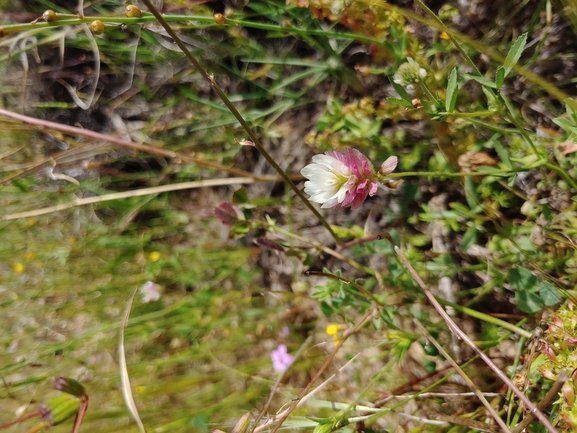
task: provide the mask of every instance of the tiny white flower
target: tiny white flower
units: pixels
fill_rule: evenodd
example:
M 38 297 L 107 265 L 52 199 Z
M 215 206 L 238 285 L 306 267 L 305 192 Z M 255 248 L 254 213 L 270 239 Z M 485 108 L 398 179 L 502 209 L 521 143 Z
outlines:
M 160 286 L 154 282 L 148 281 L 138 288 L 141 295 L 142 303 L 148 303 L 159 300 L 161 295 L 160 294 Z

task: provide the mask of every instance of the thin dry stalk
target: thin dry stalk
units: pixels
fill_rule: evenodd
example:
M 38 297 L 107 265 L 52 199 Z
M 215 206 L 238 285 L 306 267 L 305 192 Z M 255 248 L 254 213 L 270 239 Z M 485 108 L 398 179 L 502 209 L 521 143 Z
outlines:
M 181 190 L 198 188 L 239 184 L 248 184 L 256 182 L 253 178 L 244 178 L 235 178 L 215 179 L 180 183 L 176 184 L 153 187 L 117 193 L 108 194 L 100 196 L 77 199 L 71 202 L 39 209 L 4 216 L 0 216 L 0 220 L 12 220 L 38 216 L 75 207 L 108 201 L 148 195 Z
M 467 334 L 458 327 L 429 290 L 418 274 L 394 242 L 390 236 L 386 236 L 393 246 L 396 253 L 425 294 L 433 306 L 441 316 L 451 331 L 464 341 L 468 346 L 472 348 L 487 365 L 511 390 L 526 406 L 545 427 L 549 433 L 559 433 L 547 418 L 528 398 L 493 362 L 483 351 L 479 349 L 467 335 Z

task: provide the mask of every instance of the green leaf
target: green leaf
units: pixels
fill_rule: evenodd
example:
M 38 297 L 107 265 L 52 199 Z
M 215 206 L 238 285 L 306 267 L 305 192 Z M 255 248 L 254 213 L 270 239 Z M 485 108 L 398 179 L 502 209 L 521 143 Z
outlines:
M 464 187 L 465 197 L 468 205 L 471 211 L 476 212 L 479 207 L 479 203 L 481 203 L 481 199 L 478 194 L 476 189 L 476 185 L 474 181 L 471 177 L 466 177 L 464 180 Z
M 473 244 L 477 243 L 478 237 L 477 238 L 478 231 L 476 227 L 474 226 L 470 226 L 466 231 L 463 237 L 462 242 L 462 249 L 466 252 Z
M 233 204 L 244 204 L 248 203 L 248 197 L 247 190 L 243 187 L 241 187 L 233 193 L 232 200 Z
M 554 123 L 563 129 L 563 130 L 568 131 L 573 127 L 575 126 L 571 121 L 565 118 L 554 118 L 553 121 Z
M 495 84 L 496 82 L 497 89 L 501 89 L 502 86 L 504 82 L 505 76 L 505 71 L 503 67 L 499 67 L 497 70 L 495 78 Z
M 445 106 L 447 112 L 453 112 L 456 102 L 457 94 L 458 87 L 457 86 L 457 68 L 455 67 L 451 72 L 449 78 L 447 88 Z
M 404 100 L 396 98 L 390 97 L 388 97 L 387 100 L 398 105 L 408 108 L 413 109 L 414 107 L 412 104 Z
M 561 296 L 557 288 L 547 281 L 543 281 L 540 288 L 539 293 L 543 301 L 546 306 L 552 306 L 558 304 L 561 300 Z
M 408 102 L 411 106 L 412 108 L 412 100 L 411 98 L 406 91 L 402 86 L 394 82 L 393 78 L 389 76 L 389 80 L 391 84 L 395 90 L 404 101 Z
M 497 88 L 496 84 L 490 80 L 484 77 L 476 75 L 465 74 L 464 77 L 466 79 L 471 79 L 476 81 L 480 84 L 487 87 L 495 89 Z
M 518 307 L 523 311 L 530 314 L 533 314 L 540 311 L 544 308 L 544 304 L 542 299 L 540 298 L 538 294 L 525 291 L 517 291 L 515 295 L 517 302 Z
M 497 139 L 491 141 L 492 146 L 501 160 L 505 165 L 507 169 L 512 169 L 513 166 L 509 157 L 509 153 L 506 149 Z
M 522 54 L 526 44 L 527 38 L 527 33 L 525 33 L 520 36 L 516 40 L 508 53 L 504 63 L 505 73 L 505 78 L 509 74 L 512 69 L 517 63 Z
M 532 272 L 528 269 L 521 267 L 512 269 L 508 271 L 508 279 L 510 283 L 517 291 L 530 292 L 534 293 L 538 291 L 540 287 L 539 281 Z

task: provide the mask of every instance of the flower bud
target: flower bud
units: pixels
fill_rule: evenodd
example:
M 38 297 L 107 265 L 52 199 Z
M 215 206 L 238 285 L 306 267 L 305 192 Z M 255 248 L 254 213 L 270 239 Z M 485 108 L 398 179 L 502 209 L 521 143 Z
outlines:
M 213 17 L 214 20 L 216 24 L 220 25 L 224 25 L 226 21 L 226 18 L 223 14 L 219 13 L 215 13 Z
M 43 13 L 42 18 L 45 22 L 51 23 L 54 22 L 58 20 L 58 15 L 52 10 L 47 10 Z
M 385 160 L 382 164 L 379 170 L 379 175 L 384 176 L 393 172 L 397 166 L 398 164 L 398 157 L 394 156 L 391 156 Z
M 105 24 L 102 21 L 98 20 L 94 20 L 91 24 L 91 29 L 94 34 L 99 35 L 103 34 L 105 32 L 106 28 Z
M 404 180 L 402 179 L 398 179 L 394 180 L 388 180 L 383 183 L 383 185 L 390 189 L 397 189 L 400 185 L 404 183 Z
M 142 13 L 138 7 L 134 5 L 127 5 L 125 9 L 126 12 L 126 16 L 130 18 L 135 17 L 141 17 Z
M 79 399 L 69 394 L 60 394 L 60 395 L 51 399 L 45 404 L 41 405 L 39 410 L 40 412 L 42 421 L 49 421 L 51 426 L 58 425 L 77 414 L 81 407 L 81 403 Z
M 54 389 L 61 391 L 74 396 L 78 398 L 83 399 L 87 398 L 87 394 L 85 389 L 81 383 L 69 378 L 59 377 L 55 379 L 54 385 Z
M 562 394 L 567 403 L 571 406 L 573 406 L 575 401 L 575 394 L 572 383 L 568 381 L 563 384 L 562 389 Z

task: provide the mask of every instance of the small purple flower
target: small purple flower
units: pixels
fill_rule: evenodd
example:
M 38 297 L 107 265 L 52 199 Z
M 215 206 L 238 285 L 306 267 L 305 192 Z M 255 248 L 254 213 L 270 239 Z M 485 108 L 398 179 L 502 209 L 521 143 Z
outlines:
M 310 195 L 310 201 L 322 204 L 321 208 L 342 208 L 350 206 L 353 210 L 359 208 L 368 196 L 374 196 L 378 188 L 378 178 L 371 162 L 358 150 L 344 147 L 343 152 L 333 151 L 328 151 L 323 155 L 316 155 L 312 157 L 313 163 L 306 166 L 301 170 L 301 174 L 309 180 L 305 182 L 305 192 Z
M 286 370 L 293 361 L 294 357 L 287 352 L 287 348 L 285 344 L 280 344 L 277 349 L 271 352 L 271 359 L 273 363 L 273 368 L 275 372 L 282 372 Z

